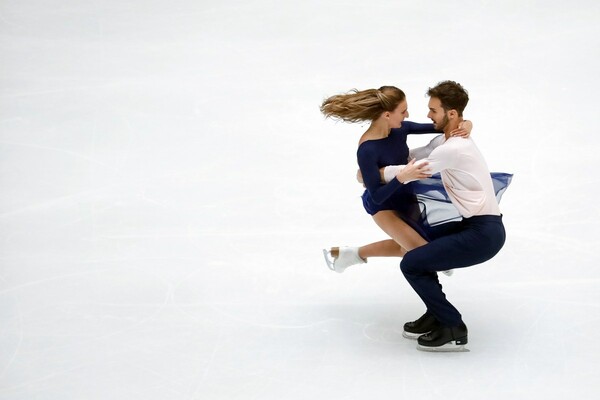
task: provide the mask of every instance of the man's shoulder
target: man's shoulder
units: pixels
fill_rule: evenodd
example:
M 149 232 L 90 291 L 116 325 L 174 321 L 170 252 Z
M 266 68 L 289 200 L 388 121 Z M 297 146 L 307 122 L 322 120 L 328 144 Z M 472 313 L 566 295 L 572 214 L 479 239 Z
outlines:
M 472 139 L 468 138 L 456 137 L 452 137 L 448 139 L 447 139 L 444 145 L 448 150 L 455 149 L 464 149 L 474 147 L 475 145 Z
M 470 149 L 474 145 L 471 139 L 467 139 L 459 137 L 452 137 L 446 140 L 442 134 L 441 137 L 437 137 L 436 139 L 438 142 L 431 154 L 431 156 L 444 158 L 448 157 L 453 158 L 457 153 L 460 154 L 470 153 Z

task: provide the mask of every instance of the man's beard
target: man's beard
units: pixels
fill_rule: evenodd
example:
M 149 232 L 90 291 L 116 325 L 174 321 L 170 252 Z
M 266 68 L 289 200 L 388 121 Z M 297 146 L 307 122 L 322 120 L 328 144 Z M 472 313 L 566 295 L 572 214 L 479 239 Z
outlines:
M 435 129 L 439 131 L 443 131 L 446 125 L 448 124 L 449 120 L 446 114 L 445 114 L 442 121 L 438 124 L 436 124 Z

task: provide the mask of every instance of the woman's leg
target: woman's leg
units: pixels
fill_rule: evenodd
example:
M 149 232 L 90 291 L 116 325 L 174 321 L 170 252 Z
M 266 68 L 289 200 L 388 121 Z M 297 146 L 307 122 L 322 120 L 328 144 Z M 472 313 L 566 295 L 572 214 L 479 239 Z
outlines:
M 401 247 L 397 242 L 392 239 L 388 239 L 368 244 L 360 247 L 359 256 L 364 259 L 371 257 L 402 257 L 406 254 L 406 250 Z
M 368 257 L 402 257 L 406 254 L 406 250 L 401 247 L 398 243 L 391 239 L 385 240 L 368 244 L 359 248 L 355 247 L 333 247 L 328 251 L 324 250 L 325 259 L 329 268 L 338 272 L 342 272 L 348 267 L 353 265 L 366 263 Z
M 393 210 L 384 210 L 376 213 L 373 218 L 377 225 L 387 234 L 406 252 L 429 243 L 410 226 L 400 218 L 397 215 Z
M 393 239 L 385 240 L 368 244 L 359 248 L 353 247 L 333 247 L 329 251 L 323 250 L 325 256 L 325 260 L 329 268 L 338 272 L 342 272 L 348 267 L 352 265 L 365 263 L 369 257 L 403 257 L 409 251 L 413 249 L 429 243 L 421 236 L 409 225 L 397 216 L 396 212 L 391 210 L 384 210 L 373 215 L 373 219 L 382 230 Z

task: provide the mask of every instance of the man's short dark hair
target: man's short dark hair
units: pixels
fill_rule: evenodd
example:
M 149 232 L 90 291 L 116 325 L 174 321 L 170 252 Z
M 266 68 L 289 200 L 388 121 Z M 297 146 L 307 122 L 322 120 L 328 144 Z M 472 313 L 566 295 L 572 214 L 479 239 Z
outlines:
M 455 108 L 461 118 L 469 99 L 467 91 L 457 82 L 447 80 L 439 83 L 434 87 L 429 89 L 427 93 L 428 97 L 434 97 L 440 99 L 442 106 L 446 112 Z

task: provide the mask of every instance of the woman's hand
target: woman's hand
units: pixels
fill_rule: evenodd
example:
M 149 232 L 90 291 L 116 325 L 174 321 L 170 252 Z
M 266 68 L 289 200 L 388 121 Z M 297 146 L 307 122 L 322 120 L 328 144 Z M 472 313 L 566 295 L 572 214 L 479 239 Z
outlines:
M 473 125 L 471 121 L 467 120 L 465 120 L 459 124 L 458 128 L 450 132 L 450 136 L 453 137 L 459 137 L 468 138 L 470 135 Z
M 405 183 L 416 180 L 423 179 L 427 178 L 431 176 L 430 171 L 428 167 L 428 162 L 418 163 L 420 164 L 415 164 L 416 160 L 412 159 L 396 176 L 396 177 L 401 183 Z

